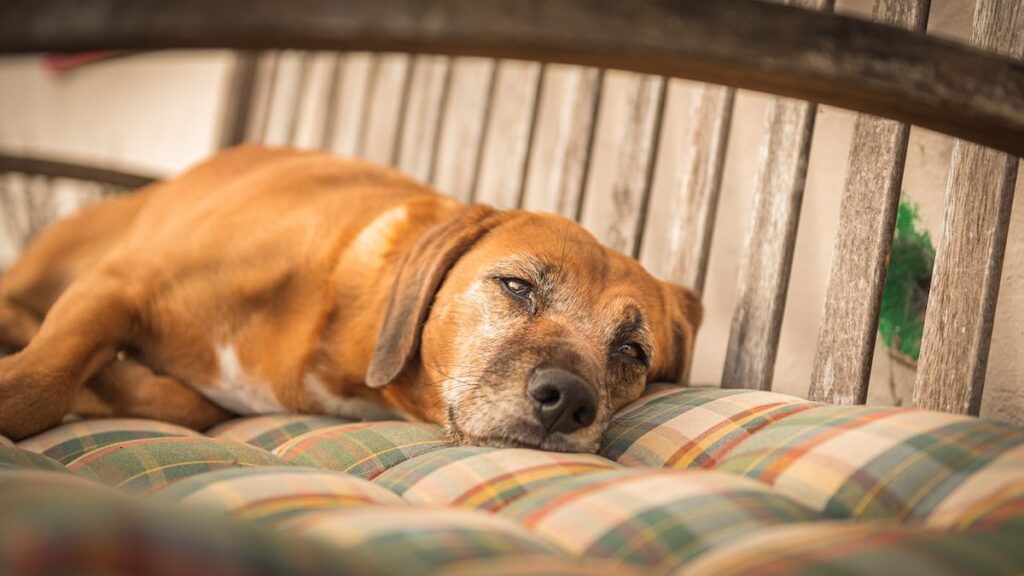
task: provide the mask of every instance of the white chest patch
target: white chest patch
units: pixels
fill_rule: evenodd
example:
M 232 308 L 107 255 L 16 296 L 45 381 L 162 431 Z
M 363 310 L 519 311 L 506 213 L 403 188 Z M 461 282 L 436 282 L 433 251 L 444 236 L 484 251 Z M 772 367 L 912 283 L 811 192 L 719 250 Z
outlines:
M 303 379 L 305 387 L 311 398 L 318 403 L 325 414 L 329 415 L 368 421 L 372 420 L 403 419 L 403 415 L 367 400 L 360 398 L 344 398 L 332 393 L 321 379 L 314 374 L 306 374 Z
M 278 401 L 269 383 L 250 378 L 245 372 L 233 346 L 219 346 L 216 351 L 220 378 L 209 386 L 197 388 L 205 397 L 225 409 L 242 415 L 279 413 L 287 412 L 286 408 Z

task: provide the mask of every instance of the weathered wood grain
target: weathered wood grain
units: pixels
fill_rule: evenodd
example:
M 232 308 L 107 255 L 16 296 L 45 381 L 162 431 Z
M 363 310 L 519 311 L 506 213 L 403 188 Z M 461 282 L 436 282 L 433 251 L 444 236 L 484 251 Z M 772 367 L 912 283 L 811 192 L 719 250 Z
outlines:
M 840 208 L 839 227 L 835 244 L 823 319 L 818 338 L 809 394 L 811 399 L 836 404 L 862 404 L 866 401 L 877 330 L 879 310 L 898 207 L 910 127 L 903 123 L 862 114 L 857 117 Z M 874 0 L 873 18 L 877 21 L 921 32 L 925 31 L 930 0 Z
M 245 134 L 244 141 L 255 142 L 262 142 L 267 131 L 278 60 L 280 56 L 280 51 L 261 52 L 257 60 L 253 90 L 249 113 L 244 130 Z
M 368 94 L 364 112 L 367 117 L 362 129 L 358 154 L 364 158 L 380 164 L 394 165 L 396 161 L 398 139 L 402 128 L 410 73 L 410 56 L 406 54 L 390 54 L 373 55 Z
M 497 69 L 486 119 L 479 167 L 474 188 L 474 199 L 478 202 L 489 204 L 502 209 L 517 208 L 522 193 L 527 155 L 529 151 L 540 83 L 542 65 L 536 62 L 505 60 L 497 62 Z
M 534 135 L 529 157 L 525 185 L 521 207 L 530 210 L 555 212 L 572 219 L 578 218 L 584 182 L 594 130 L 596 113 L 600 95 L 602 73 L 599 69 L 560 65 L 548 65 L 543 72 L 542 91 L 538 105 Z
M 636 256 L 643 227 L 646 204 L 649 191 L 666 90 L 666 80 L 661 77 L 614 71 L 604 73 L 602 93 L 580 220 L 601 242 L 626 254 Z
M 421 56 L 414 56 L 404 120 L 399 145 L 397 166 L 405 172 L 420 180 L 425 181 L 429 179 L 434 160 L 438 130 L 448 81 L 450 58 L 441 56 Z
M 951 42 L 848 17 L 802 11 L 753 0 L 629 0 L 431 0 L 225 0 L 215 3 L 204 0 L 7 0 L 0 4 L 0 52 L 79 51 L 109 49 L 150 49 L 190 47 L 283 48 L 390 51 L 513 58 L 593 66 L 692 79 L 806 99 L 900 120 L 1023 155 L 1024 151 L 1024 66 L 1006 59 L 992 57 Z
M 753 221 L 748 231 L 738 279 L 736 305 L 733 316 L 722 379 L 722 387 L 770 390 L 784 311 L 817 106 L 809 102 L 775 98 L 770 105 L 767 115 L 767 135 L 763 141 L 754 195 Z M 832 10 L 832 0 L 793 0 L 789 4 L 820 10 Z
M 442 113 L 436 154 L 429 181 L 440 190 L 464 202 L 471 200 L 478 166 L 484 125 L 496 68 L 492 59 L 459 57 L 452 60 L 447 97 Z
M 290 141 L 290 145 L 310 149 L 321 148 L 323 145 L 327 123 L 332 105 L 331 101 L 338 78 L 338 65 L 339 55 L 331 52 L 318 52 L 311 55 L 305 62 L 305 71 L 298 106 L 297 116 Z
M 722 177 L 735 91 L 730 88 L 672 80 L 668 89 L 656 177 L 652 189 L 640 258 L 645 267 L 660 278 L 687 286 L 699 291 L 703 290 Z
M 374 57 L 370 53 L 358 52 L 342 55 L 339 65 L 338 82 L 330 105 L 324 140 L 324 148 L 335 153 L 346 156 L 356 156 L 360 151 L 361 138 L 367 118 L 366 112 L 370 87 L 371 71 L 373 67 Z
M 250 127 L 252 108 L 255 102 L 255 94 L 258 77 L 260 53 L 248 51 L 241 51 L 235 55 L 235 61 L 232 66 L 231 80 L 226 91 L 224 112 L 221 119 L 219 147 L 224 148 L 238 145 L 245 141 Z
M 297 117 L 303 81 L 307 69 L 306 62 L 310 53 L 293 50 L 285 50 L 279 54 L 273 76 L 273 81 L 267 109 L 265 128 L 261 135 L 261 142 L 273 146 L 281 146 L 289 144 L 294 133 L 294 128 Z
M 998 294 L 1018 164 L 1017 158 L 958 139 L 954 144 L 942 226 L 938 242 L 913 399 L 915 406 L 944 411 L 977 415 L 980 409 L 995 310 Z M 1024 54 L 1024 0 L 979 0 L 976 7 L 972 37 L 972 44 L 1019 58 Z

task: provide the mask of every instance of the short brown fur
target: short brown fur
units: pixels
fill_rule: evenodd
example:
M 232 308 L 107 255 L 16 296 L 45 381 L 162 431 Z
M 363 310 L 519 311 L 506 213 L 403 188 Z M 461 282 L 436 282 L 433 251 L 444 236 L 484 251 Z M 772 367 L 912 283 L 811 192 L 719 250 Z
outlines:
M 394 171 L 324 154 L 246 146 L 223 152 L 177 178 L 91 207 L 46 229 L 0 280 L 0 344 L 20 351 L 0 360 L 0 434 L 19 439 L 57 424 L 68 413 L 152 417 L 203 429 L 238 412 L 344 413 L 368 403 L 442 425 L 460 442 L 582 451 L 594 450 L 613 411 L 639 396 L 645 383 L 657 379 L 677 380 L 687 372 L 693 339 L 701 317 L 699 300 L 689 290 L 655 280 L 632 259 L 604 247 L 579 226 L 558 216 L 461 205 Z M 597 422 L 571 434 L 546 433 L 533 422 L 525 386 L 536 368 L 553 365 L 578 374 L 598 391 Z M 648 367 L 615 352 L 624 338 L 646 347 Z M 527 300 L 501 291 L 508 277 L 526 279 L 534 289 Z

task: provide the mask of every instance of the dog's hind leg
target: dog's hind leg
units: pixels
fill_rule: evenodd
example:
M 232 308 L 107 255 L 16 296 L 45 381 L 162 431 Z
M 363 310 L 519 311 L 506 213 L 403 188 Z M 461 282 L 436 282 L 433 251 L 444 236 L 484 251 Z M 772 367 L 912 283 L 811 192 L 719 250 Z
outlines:
M 148 366 L 130 358 L 110 362 L 100 369 L 77 394 L 72 409 L 75 414 L 88 417 L 129 417 L 155 419 L 177 424 L 201 431 L 232 417 L 230 413 L 211 402 L 192 388 L 173 378 L 154 373 Z
M 119 279 L 118 275 L 99 268 L 79 278 L 65 291 L 50 310 L 36 335 L 23 350 L 11 356 L 0 358 L 0 434 L 17 440 L 56 425 L 69 412 L 76 393 L 87 380 L 115 357 L 118 349 L 129 343 L 137 320 L 137 307 L 131 300 L 130 291 Z

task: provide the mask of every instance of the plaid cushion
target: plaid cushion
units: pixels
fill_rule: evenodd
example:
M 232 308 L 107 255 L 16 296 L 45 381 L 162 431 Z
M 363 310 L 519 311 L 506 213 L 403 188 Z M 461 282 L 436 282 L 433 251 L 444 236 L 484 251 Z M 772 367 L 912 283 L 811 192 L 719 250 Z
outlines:
M 339 425 L 316 429 L 296 437 L 278 446 L 273 452 L 284 460 L 296 465 L 330 469 L 372 479 L 387 469 L 415 456 L 445 447 L 447 443 L 438 427 L 426 424 L 407 422 L 369 422 Z
M 809 507 L 836 518 L 894 518 L 910 521 L 923 521 L 955 492 L 962 502 L 985 501 L 1008 486 L 1024 483 L 1023 429 L 961 416 L 906 409 L 875 407 L 817 407 L 769 425 L 735 449 L 720 463 L 716 470 L 745 475 L 767 483 Z M 984 474 L 989 467 L 1017 469 L 1012 474 Z M 974 477 L 968 493 L 962 487 Z
M 837 522 L 817 522 L 770 528 L 718 548 L 684 567 L 677 575 L 701 575 L 705 574 L 754 576 L 785 575 L 857 575 L 898 574 L 902 576 L 979 575 L 1024 574 L 1024 522 L 1006 526 L 1000 530 L 978 530 L 965 533 L 950 533 L 937 530 L 901 528 L 875 523 L 854 524 Z
M 484 559 L 519 558 L 523 556 L 558 555 L 558 551 L 514 522 L 482 512 L 454 509 L 403 506 L 399 507 L 359 507 L 327 511 L 317 511 L 292 517 L 278 526 L 289 534 L 302 534 L 321 541 L 330 543 L 345 551 L 357 550 L 376 558 L 380 566 L 395 574 L 418 574 L 429 573 L 442 567 L 463 562 Z
M 707 471 L 632 471 L 620 470 L 569 478 L 548 484 L 510 504 L 500 513 L 517 520 L 548 540 L 575 555 L 612 559 L 661 571 L 674 567 L 714 546 L 775 524 L 816 520 L 820 516 L 761 484 L 739 477 Z
M 284 467 L 269 466 L 254 468 L 226 468 L 195 475 L 170 485 L 159 493 L 160 497 L 193 507 L 223 511 L 237 517 L 259 520 L 269 523 L 278 523 L 296 514 L 315 510 L 375 504 L 401 505 L 404 501 L 393 493 L 360 478 L 335 472 L 291 466 Z
M 68 469 L 106 484 L 134 492 L 150 492 L 159 490 L 174 482 L 203 472 L 224 468 L 253 466 L 286 465 L 284 461 L 265 451 L 243 444 L 202 437 L 192 438 L 162 437 L 140 439 L 107 446 L 88 453 L 67 464 Z
M 437 450 L 406 461 L 386 471 L 375 479 L 376 483 L 393 491 L 411 502 L 417 503 L 497 510 L 519 497 L 551 481 L 566 477 L 611 469 L 616 466 L 607 460 L 593 455 L 554 453 L 522 449 L 497 449 L 474 447 L 460 447 Z
M 350 422 L 349 420 L 339 418 L 291 414 L 248 417 L 230 420 L 214 427 L 206 432 L 207 436 L 245 443 L 270 451 L 290 440 L 309 431 Z
M 676 468 L 700 467 L 713 468 L 733 448 L 767 425 L 817 405 L 794 397 L 767 392 L 709 388 L 682 388 L 672 386 L 658 388 L 616 414 L 605 436 L 599 454 L 625 465 Z
M 150 420 L 134 419 L 94 419 L 69 422 L 25 440 L 19 444 L 21 448 L 44 454 L 65 464 L 95 449 L 134 439 L 164 437 L 195 437 L 200 435 L 193 430 L 172 424 Z
M 957 416 L 879 407 L 828 407 L 773 393 L 655 386 L 650 394 L 617 414 L 599 456 L 451 446 L 437 426 L 406 422 L 349 423 L 339 419 L 294 415 L 240 418 L 211 429 L 206 436 L 165 424 L 135 420 L 69 423 L 15 446 L 0 441 L 0 530 L 7 517 L 6 501 L 39 500 L 40 519 L 25 523 L 40 532 L 40 554 L 69 555 L 77 564 L 43 563 L 0 556 L 0 574 L 23 568 L 58 572 L 86 572 L 95 568 L 79 540 L 118 562 L 130 562 L 135 550 L 160 555 L 146 546 L 165 546 L 194 572 L 260 573 L 264 566 L 283 573 L 353 570 L 358 573 L 533 574 L 617 573 L 634 569 L 643 574 L 677 570 L 832 573 L 888 573 L 898 570 L 1024 573 L 1018 551 L 1024 510 L 1024 429 Z M 88 514 L 94 502 L 106 502 L 120 493 L 111 510 L 152 508 L 182 515 L 216 516 L 228 544 L 221 560 L 218 544 L 181 540 L 175 519 L 165 528 L 132 524 L 163 521 L 163 513 L 111 512 L 97 516 L 96 538 L 75 533 L 95 526 L 89 519 L 65 519 L 63 514 Z M 278 530 L 240 544 L 236 541 L 238 524 Z M 293 557 L 292 538 L 322 550 L 307 557 Z M 890 524 L 829 522 L 829 518 L 883 519 Z M 264 550 L 248 550 L 249 542 L 282 538 Z M 153 493 L 147 507 L 122 492 Z M 87 503 L 50 507 L 70 493 Z M 139 572 L 155 566 L 143 562 L 113 572 Z M 316 564 L 322 551 L 337 564 Z M 279 545 L 281 557 L 261 558 Z M 134 529 L 144 541 L 141 547 L 129 536 Z

